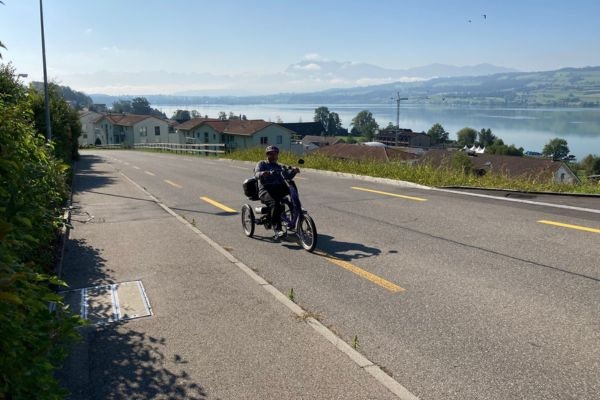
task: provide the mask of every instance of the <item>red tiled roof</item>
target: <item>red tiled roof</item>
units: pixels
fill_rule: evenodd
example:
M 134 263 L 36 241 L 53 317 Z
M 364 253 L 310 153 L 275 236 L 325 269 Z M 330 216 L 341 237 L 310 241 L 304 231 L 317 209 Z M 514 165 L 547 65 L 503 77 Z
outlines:
M 103 118 L 106 118 L 110 123 L 114 125 L 125 126 L 132 126 L 148 118 L 157 118 L 153 116 L 149 115 L 124 114 L 123 114 L 104 114 L 94 120 L 95 124 Z
M 176 129 L 186 130 L 190 130 L 194 129 L 204 123 L 208 121 L 221 121 L 221 120 L 210 118 L 194 118 L 180 124 L 176 126 Z
M 233 134 L 250 136 L 272 124 L 273 123 L 262 120 L 230 120 L 208 119 L 197 118 L 187 121 L 184 123 L 177 126 L 176 129 L 187 130 L 194 129 L 204 124 L 209 126 L 219 133 Z
M 512 177 L 521 177 L 544 178 L 551 179 L 561 166 L 566 165 L 564 162 L 541 158 L 515 156 L 488 154 L 483 153 L 476 156 L 469 157 L 473 164 L 473 168 L 502 173 Z M 420 163 L 428 163 L 434 166 L 449 166 L 451 163 L 451 158 L 454 152 L 440 149 L 435 149 L 427 152 L 417 161 Z
M 315 151 L 315 153 L 329 156 L 329 157 L 353 160 L 360 160 L 364 161 L 369 160 L 386 162 L 391 161 L 402 161 L 413 160 L 419 158 L 416 155 L 388 147 L 370 146 L 355 144 L 338 143 L 330 146 L 324 146 Z

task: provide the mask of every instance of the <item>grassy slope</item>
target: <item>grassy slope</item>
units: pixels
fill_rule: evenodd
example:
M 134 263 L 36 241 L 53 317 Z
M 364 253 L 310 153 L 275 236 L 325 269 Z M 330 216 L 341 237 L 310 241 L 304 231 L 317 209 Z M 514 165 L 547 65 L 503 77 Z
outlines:
M 600 185 L 588 182 L 576 185 L 552 183 L 522 179 L 513 179 L 502 175 L 491 173 L 481 177 L 476 177 L 472 175 L 466 175 L 459 171 L 442 168 L 437 169 L 427 165 L 410 165 L 403 163 L 362 162 L 339 160 L 317 155 L 308 155 L 304 157 L 305 162 L 304 167 L 309 168 L 400 180 L 436 187 L 445 186 L 467 186 L 528 191 L 574 193 L 585 193 L 600 194 Z M 235 151 L 225 156 L 232 159 L 258 162 L 264 158 L 263 150 L 259 148 Z M 284 152 L 280 156 L 280 163 L 292 165 L 296 165 L 297 156 Z

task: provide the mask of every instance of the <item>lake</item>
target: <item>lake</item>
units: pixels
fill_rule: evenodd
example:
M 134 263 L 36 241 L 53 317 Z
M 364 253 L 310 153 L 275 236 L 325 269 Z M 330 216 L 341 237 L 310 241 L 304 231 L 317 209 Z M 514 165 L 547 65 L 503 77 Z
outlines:
M 466 126 L 477 129 L 489 128 L 507 144 L 513 144 L 526 150 L 541 152 L 544 145 L 552 138 L 559 137 L 566 140 L 571 151 L 579 160 L 587 154 L 600 155 L 600 110 L 588 108 L 571 109 L 565 108 L 513 108 L 416 105 L 401 104 L 400 113 L 400 127 L 420 131 L 427 131 L 434 123 L 440 123 L 450 134 L 450 139 L 456 139 L 456 132 Z M 308 122 L 313 120 L 314 109 L 320 106 L 311 104 L 243 105 L 230 105 L 222 104 L 200 105 L 151 105 L 163 112 L 170 118 L 177 109 L 196 110 L 203 115 L 216 118 L 220 111 L 231 112 L 237 115 L 244 114 L 249 119 L 262 119 L 275 122 L 280 119 L 284 122 Z M 390 122 L 396 122 L 396 103 L 385 104 L 343 105 L 338 104 L 326 105 L 330 110 L 339 114 L 343 127 L 348 128 L 352 119 L 360 111 L 365 109 L 370 110 L 380 127 L 385 127 Z

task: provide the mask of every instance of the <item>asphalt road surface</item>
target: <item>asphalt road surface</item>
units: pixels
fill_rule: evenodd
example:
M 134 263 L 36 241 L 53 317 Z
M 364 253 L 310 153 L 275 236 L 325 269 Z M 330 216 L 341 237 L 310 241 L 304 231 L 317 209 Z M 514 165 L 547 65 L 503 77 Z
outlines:
M 250 203 L 243 194 L 241 182 L 252 174 L 252 163 L 186 156 L 128 151 L 95 151 L 97 155 L 129 177 L 261 275 L 283 293 L 294 292 L 296 302 L 348 343 L 355 343 L 364 354 L 420 399 L 597 399 L 600 388 L 600 200 L 590 199 L 569 209 L 569 198 L 554 198 L 555 206 L 529 198 L 522 202 L 393 185 L 305 170 L 296 178 L 303 205 L 315 220 L 319 234 L 317 252 L 308 254 L 295 241 L 272 242 L 271 233 L 258 225 L 254 238 L 247 238 L 242 231 L 239 211 L 244 203 Z

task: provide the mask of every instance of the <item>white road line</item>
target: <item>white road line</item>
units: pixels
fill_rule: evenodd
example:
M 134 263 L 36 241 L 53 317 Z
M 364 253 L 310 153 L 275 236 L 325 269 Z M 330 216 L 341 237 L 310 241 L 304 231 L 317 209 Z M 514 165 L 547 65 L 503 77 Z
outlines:
M 467 193 L 459 191 L 447 189 L 435 188 L 431 188 L 432 190 L 463 195 L 491 199 L 496 200 L 505 201 L 528 204 L 549 207 L 579 211 L 600 214 L 600 210 L 580 207 L 549 203 L 532 201 L 531 200 L 515 199 L 503 197 L 499 197 L 488 195 L 476 193 Z

